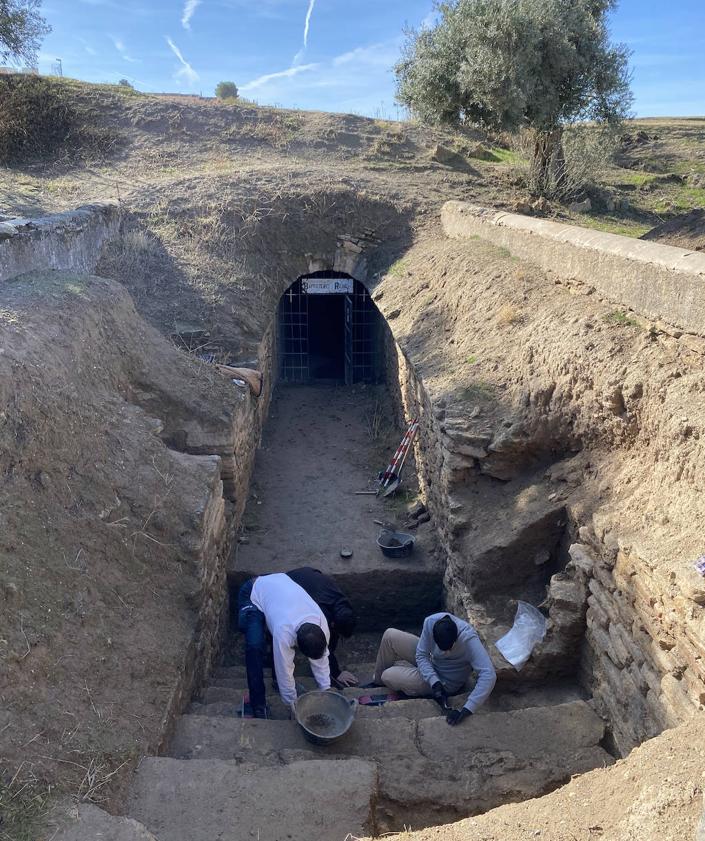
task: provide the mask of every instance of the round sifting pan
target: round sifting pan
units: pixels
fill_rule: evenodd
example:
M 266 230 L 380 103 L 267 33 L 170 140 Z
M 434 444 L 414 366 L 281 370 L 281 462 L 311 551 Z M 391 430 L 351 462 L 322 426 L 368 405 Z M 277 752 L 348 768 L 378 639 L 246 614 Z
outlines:
M 314 744 L 323 745 L 331 744 L 343 736 L 350 728 L 354 720 L 357 703 L 356 699 L 349 699 L 340 693 L 333 691 L 326 691 L 315 690 L 306 693 L 299 697 L 296 706 L 296 718 L 303 731 L 306 738 Z

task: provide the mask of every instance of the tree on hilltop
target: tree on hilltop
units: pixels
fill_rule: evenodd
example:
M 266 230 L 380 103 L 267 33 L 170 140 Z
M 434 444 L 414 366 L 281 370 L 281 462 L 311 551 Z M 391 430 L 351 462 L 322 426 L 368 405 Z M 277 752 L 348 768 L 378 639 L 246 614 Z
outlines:
M 625 46 L 610 43 L 606 17 L 617 0 L 452 0 L 436 5 L 441 19 L 433 28 L 407 32 L 407 39 L 401 61 L 395 67 L 398 100 L 424 122 L 457 126 L 473 124 L 496 130 L 513 132 L 529 128 L 533 138 L 533 181 L 536 191 L 544 195 L 561 183 L 563 164 L 563 128 L 582 120 L 615 125 L 627 116 L 632 102 L 628 64 L 629 52 Z
M 219 99 L 237 99 L 238 95 L 238 89 L 235 83 L 230 81 L 220 81 L 216 87 L 215 94 Z
M 34 66 L 42 38 L 49 33 L 51 29 L 39 12 L 41 5 L 41 0 L 0 0 L 0 60 L 5 61 L 10 60 L 21 61 L 30 66 Z

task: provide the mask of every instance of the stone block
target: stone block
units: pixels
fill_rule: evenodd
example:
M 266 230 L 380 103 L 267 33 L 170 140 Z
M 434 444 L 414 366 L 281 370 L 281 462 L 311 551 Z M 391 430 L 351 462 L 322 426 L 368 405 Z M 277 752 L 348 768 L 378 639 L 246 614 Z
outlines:
M 300 727 L 295 721 L 239 719 L 186 715 L 177 720 L 174 735 L 168 753 L 174 758 L 238 760 L 266 764 L 275 761 L 280 750 L 312 750 L 322 759 L 331 759 L 348 756 L 375 758 L 393 751 L 397 753 L 416 753 L 415 742 L 416 723 L 404 718 L 395 718 L 387 720 L 359 719 L 342 739 L 326 747 L 313 746 L 306 740 Z
M 372 821 L 372 807 L 377 791 L 377 769 L 373 763 L 351 758 L 344 761 L 306 761 L 262 769 L 227 761 L 182 761 L 165 758 L 146 758 L 140 764 L 128 805 L 128 813 L 148 827 L 158 838 L 170 841 L 212 841 L 216 839 L 287 839 L 291 841 L 329 841 L 333 838 L 367 837 Z
M 443 719 L 425 719 L 418 724 L 418 746 L 423 754 L 436 760 L 455 761 L 460 754 L 470 758 L 477 751 L 496 751 L 525 756 L 539 756 L 549 751 L 556 754 L 567 754 L 579 748 L 598 745 L 604 734 L 604 723 L 584 701 L 574 702 L 547 707 L 537 707 L 511 712 L 489 714 L 469 719 L 457 728 L 450 728 Z M 547 744 L 546 733 L 550 733 L 551 737 Z
M 157 841 L 154 835 L 146 829 L 142 823 L 130 818 L 112 816 L 98 807 L 88 803 L 83 803 L 72 808 L 65 819 L 57 819 L 62 826 L 50 837 L 55 841 L 120 841 Z

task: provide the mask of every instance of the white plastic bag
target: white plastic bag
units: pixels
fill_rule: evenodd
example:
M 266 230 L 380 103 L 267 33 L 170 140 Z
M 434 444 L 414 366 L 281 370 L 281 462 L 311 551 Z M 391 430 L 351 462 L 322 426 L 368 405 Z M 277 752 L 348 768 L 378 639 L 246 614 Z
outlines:
M 516 614 L 514 623 L 510 631 L 498 640 L 495 645 L 505 659 L 519 671 L 528 660 L 536 644 L 544 639 L 546 632 L 546 620 L 542 613 L 535 607 L 523 601 L 518 601 Z

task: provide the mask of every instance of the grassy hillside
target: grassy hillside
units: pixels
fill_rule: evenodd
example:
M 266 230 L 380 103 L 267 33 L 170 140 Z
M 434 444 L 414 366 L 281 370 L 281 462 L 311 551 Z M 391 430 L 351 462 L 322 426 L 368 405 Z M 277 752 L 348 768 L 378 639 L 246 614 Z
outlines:
M 390 197 L 404 197 L 425 210 L 436 210 L 447 198 L 461 198 L 508 210 L 527 197 L 521 181 L 524 162 L 508 138 L 488 138 L 477 132 L 459 133 L 344 114 L 297 111 L 173 95 L 146 95 L 121 86 L 87 84 L 65 79 L 41 80 L 78 113 L 91 132 L 79 133 L 55 152 L 16 158 L 0 172 L 0 216 L 35 215 L 98 199 L 115 199 L 129 206 L 174 196 L 184 178 L 248 178 L 256 175 L 269 184 L 284 184 L 294 175 L 308 173 Z M 597 174 L 590 213 L 576 214 L 555 202 L 547 214 L 560 219 L 634 237 L 705 204 L 705 118 L 637 120 L 627 125 L 615 157 Z M 452 164 L 440 163 L 431 156 L 439 143 L 462 156 Z M 82 138 L 99 136 L 102 142 L 82 143 Z

